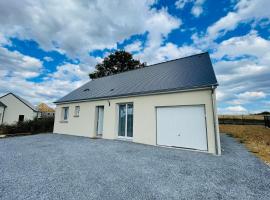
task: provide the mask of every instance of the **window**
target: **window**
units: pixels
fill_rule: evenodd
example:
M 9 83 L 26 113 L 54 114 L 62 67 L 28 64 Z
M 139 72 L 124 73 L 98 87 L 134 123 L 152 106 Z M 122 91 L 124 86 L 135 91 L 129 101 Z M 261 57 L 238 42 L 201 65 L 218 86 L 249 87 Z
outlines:
M 24 115 L 19 115 L 19 120 L 17 121 L 22 122 L 24 121 Z
M 62 120 L 67 121 L 68 120 L 69 108 L 70 107 L 63 107 L 62 110 Z
M 79 117 L 80 107 L 81 106 L 75 106 L 75 110 L 74 115 L 75 117 Z
M 97 133 L 97 136 L 101 136 L 103 132 L 103 128 L 104 112 L 104 106 L 98 106 L 96 107 L 97 111 L 97 131 L 96 129 Z
M 133 136 L 133 104 L 131 103 L 127 104 L 120 104 L 119 107 L 119 120 L 118 131 L 118 135 L 119 137 L 132 138 Z

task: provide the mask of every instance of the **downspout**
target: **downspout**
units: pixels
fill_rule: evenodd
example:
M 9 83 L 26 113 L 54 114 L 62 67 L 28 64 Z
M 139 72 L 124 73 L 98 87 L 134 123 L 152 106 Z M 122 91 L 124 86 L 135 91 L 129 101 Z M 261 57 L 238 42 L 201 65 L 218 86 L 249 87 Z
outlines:
M 4 107 L 3 112 L 1 123 L 2 124 L 3 124 L 4 116 L 6 107 Z
M 221 155 L 221 148 L 220 139 L 219 128 L 217 112 L 216 105 L 216 100 L 215 91 L 216 87 L 214 86 L 212 86 L 211 90 L 212 106 L 213 117 L 214 123 L 215 139 L 215 145 L 216 155 Z

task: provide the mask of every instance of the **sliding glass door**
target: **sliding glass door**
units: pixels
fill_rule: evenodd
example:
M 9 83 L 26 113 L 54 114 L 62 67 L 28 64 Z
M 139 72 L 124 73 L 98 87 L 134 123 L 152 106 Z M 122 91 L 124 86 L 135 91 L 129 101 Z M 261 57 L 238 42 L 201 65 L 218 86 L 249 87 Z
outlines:
M 118 132 L 118 136 L 124 138 L 132 138 L 133 136 L 133 104 L 131 103 L 127 103 L 129 104 L 120 104 L 119 107 L 119 121 Z

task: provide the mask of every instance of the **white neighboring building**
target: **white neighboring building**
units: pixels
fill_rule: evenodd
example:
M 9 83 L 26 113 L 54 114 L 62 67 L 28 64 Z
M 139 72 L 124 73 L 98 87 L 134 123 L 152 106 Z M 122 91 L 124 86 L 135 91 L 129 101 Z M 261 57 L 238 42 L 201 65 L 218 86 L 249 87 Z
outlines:
M 20 97 L 12 93 L 8 93 L 0 98 L 0 124 L 4 123 L 5 124 L 10 124 L 15 123 L 19 121 L 31 120 L 37 117 L 38 112 L 35 107 L 31 103 Z

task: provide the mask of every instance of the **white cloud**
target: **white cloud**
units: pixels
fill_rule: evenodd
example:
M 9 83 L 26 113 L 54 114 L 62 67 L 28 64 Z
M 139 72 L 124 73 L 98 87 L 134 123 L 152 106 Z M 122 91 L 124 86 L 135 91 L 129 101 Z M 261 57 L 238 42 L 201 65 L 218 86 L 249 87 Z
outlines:
M 251 31 L 250 33 L 244 36 L 238 37 L 233 37 L 222 42 L 218 45 L 214 52 L 211 56 L 216 60 L 214 64 L 215 71 L 216 71 L 218 80 L 220 84 L 219 90 L 223 93 L 223 101 L 225 100 L 232 104 L 243 104 L 248 103 L 252 100 L 247 101 L 247 99 L 239 98 L 238 94 L 254 94 L 252 93 L 244 93 L 250 91 L 260 91 L 266 93 L 270 90 L 270 62 L 269 58 L 270 46 L 270 41 L 263 38 L 258 35 L 257 32 Z
M 199 17 L 203 12 L 203 5 L 205 1 L 206 0 L 179 0 L 175 2 L 175 5 L 177 9 L 182 9 L 184 8 L 186 4 L 191 3 L 193 3 L 193 5 L 191 9 L 191 14 L 196 17 Z
M 175 58 L 176 57 L 170 56 L 172 52 L 175 56 L 175 53 L 169 50 L 172 49 L 177 49 L 177 46 L 173 44 L 169 43 L 168 43 L 164 46 L 162 45 L 164 41 L 172 30 L 179 28 L 182 23 L 180 19 L 175 18 L 168 14 L 166 9 L 164 9 L 157 11 L 153 11 L 151 18 L 149 18 L 146 22 L 146 26 L 148 27 L 149 31 L 146 42 L 145 47 L 142 51 L 134 55 L 137 59 L 138 58 L 144 62 L 146 62 L 149 64 L 154 63 L 152 62 L 157 62 L 166 60 L 165 58 L 166 54 L 167 56 Z M 167 48 L 168 52 L 164 52 Z
M 244 36 L 237 37 L 233 37 L 220 43 L 218 46 L 217 50 L 212 54 L 214 58 L 220 59 L 221 58 L 225 56 L 226 56 L 230 59 L 233 59 L 242 56 L 250 55 L 259 58 L 261 63 L 269 63 L 270 59 L 270 41 L 260 37 L 256 31 L 251 31 L 250 33 Z
M 163 41 L 168 35 L 171 31 L 177 28 L 179 28 L 182 23 L 183 22 L 179 19 L 174 17 L 169 14 L 168 13 L 166 9 L 163 9 L 158 11 L 156 10 L 152 10 L 151 15 L 151 17 L 146 20 L 145 25 L 147 28 L 149 32 L 148 36 L 148 40 L 146 46 L 149 48 L 159 47 L 160 45 Z
M 45 56 L 43 59 L 48 62 L 52 62 L 53 60 L 54 59 L 48 56 Z
M 213 64 L 219 84 L 217 95 L 217 99 L 220 105 L 225 104 L 223 103 L 239 106 L 246 107 L 257 104 L 261 107 L 263 104 L 263 99 L 267 98 L 268 92 L 270 89 L 270 47 L 270 43 L 269 39 L 263 38 L 255 31 L 249 31 L 251 32 L 243 36 L 233 37 L 225 40 L 218 44 L 210 41 L 208 37 L 196 38 L 199 35 L 195 35 L 193 39 L 198 43 L 194 46 L 199 46 L 203 48 L 209 48 L 213 50 L 211 56 L 213 60 Z M 219 113 L 234 113 L 233 109 L 219 109 Z M 251 109 L 250 112 L 254 112 Z
M 270 45 L 270 41 L 265 39 L 261 37 L 255 32 L 251 30 L 251 33 L 241 37 L 233 37 L 220 43 L 212 55 L 211 54 L 212 58 L 217 59 L 215 66 L 216 71 L 221 81 L 228 81 L 244 79 L 251 79 L 256 80 L 256 76 L 265 79 L 264 75 L 269 75 L 270 73 L 269 59 Z M 228 58 L 224 61 L 223 58 Z
M 207 29 L 207 35 L 212 39 L 214 39 L 225 34 L 227 32 L 233 30 L 241 23 L 245 23 L 250 22 L 255 20 L 257 22 L 261 20 L 262 19 L 270 19 L 270 11 L 269 13 L 270 1 L 268 0 L 240 0 L 235 6 L 233 12 L 230 12 L 225 16 L 220 19 Z
M 266 96 L 266 95 L 264 92 L 260 91 L 256 92 L 256 91 L 251 92 L 247 91 L 248 92 L 241 93 L 237 95 L 239 98 L 244 99 L 248 99 L 248 100 L 252 99 L 256 99 L 265 98 Z
M 65 95 L 85 82 L 89 80 L 88 75 L 90 68 L 88 65 L 78 65 L 66 63 L 57 67 L 55 72 L 46 75 L 44 79 L 36 83 L 28 79 L 37 77 L 42 74 L 45 69 L 42 62 L 39 59 L 28 56 L 22 54 L 17 51 L 11 51 L 3 47 L 0 47 L 0 95 L 3 95 L 9 92 L 13 92 L 35 104 L 42 102 L 49 103 L 47 104 L 52 105 L 52 102 L 61 97 Z
M 203 12 L 203 11 L 202 7 L 198 6 L 194 6 L 192 9 L 191 13 L 192 11 L 192 13 L 195 17 L 199 17 Z
M 91 1 L 61 0 L 57 1 L 49 0 L 45 3 L 41 0 L 33 1 L 24 0 L 18 1 L 11 0 L 6 2 L 0 2 L 0 32 L 3 36 L 14 37 L 18 37 L 22 39 L 31 39 L 37 42 L 45 50 L 57 50 L 68 55 L 70 57 L 83 59 L 88 56 L 88 52 L 95 49 L 116 48 L 116 44 L 135 34 L 141 34 L 148 32 L 151 43 L 158 42 L 163 38 L 167 36 L 172 30 L 180 25 L 180 20 L 170 15 L 166 9 L 158 10 L 150 7 L 156 2 L 153 0 L 146 0 L 138 1 L 134 0 L 126 1 L 121 0 L 113 1 L 107 1 L 103 0 Z
M 195 0 L 177 0 L 175 3 L 176 8 L 179 9 L 183 9 L 187 3 L 189 3 Z
M 65 65 L 58 66 L 56 71 L 44 78 L 44 80 L 36 83 L 28 80 L 26 76 L 19 76 L 19 75 L 8 77 L 1 73 L 0 76 L 0 85 L 5 85 L 5 87 L 0 87 L 0 95 L 4 95 L 6 93 L 11 91 L 18 95 L 23 97 L 31 102 L 36 105 L 41 102 L 44 102 L 50 105 L 53 105 L 52 102 L 65 95 L 83 84 L 89 80 L 87 74 L 88 71 L 81 71 L 82 66 L 71 64 L 63 64 Z M 21 73 L 27 73 L 26 71 Z
M 225 100 L 223 99 L 227 96 L 224 94 L 225 93 L 219 90 L 216 91 L 216 95 L 217 101 L 221 102 L 219 101 Z
M 0 31 L 0 47 L 2 44 L 6 44 L 9 45 L 10 43 L 10 41 L 5 37 L 7 36 L 4 36 Z
M 43 67 L 42 62 L 38 59 L 28 56 L 22 54 L 17 51 L 10 51 L 6 48 L 0 47 L 0 72 L 3 74 L 10 76 L 16 76 L 25 77 L 29 78 L 38 76 L 40 74 Z
M 250 92 L 248 91 L 246 92 L 240 93 L 235 95 L 236 98 L 232 100 L 230 100 L 226 103 L 237 105 L 241 105 L 253 102 L 254 103 L 258 102 L 258 100 L 266 98 L 267 95 L 264 92 L 260 91 L 256 92 L 258 91 L 254 91 Z
M 136 40 L 136 41 L 131 44 L 130 44 L 126 46 L 125 45 L 125 50 L 128 52 L 136 52 L 141 51 L 143 47 L 142 46 L 142 42 L 138 40 Z
M 167 43 L 166 45 L 162 46 L 159 47 L 154 50 L 154 52 L 146 52 L 149 54 L 145 54 L 145 52 L 143 52 L 140 54 L 135 54 L 135 57 L 139 58 L 139 59 L 144 61 L 148 63 L 146 64 L 152 64 L 168 60 L 170 60 L 187 56 L 202 52 L 201 51 L 201 50 L 196 48 L 192 46 L 183 46 L 179 47 L 176 45 L 172 43 Z M 145 50 L 148 51 L 148 49 Z
M 248 110 L 247 112 L 247 109 L 242 106 L 238 105 L 236 106 L 232 106 L 226 107 L 223 111 L 223 113 L 238 114 L 247 114 Z
M 54 79 L 61 80 L 67 80 L 72 81 L 77 79 L 82 80 L 87 80 L 89 79 L 87 75 L 88 72 L 81 69 L 80 65 L 72 64 L 68 63 L 63 65 L 57 66 L 56 72 L 52 73 L 54 74 L 49 74 L 48 78 L 49 77 L 50 77 Z
M 203 12 L 203 7 L 202 7 L 204 2 L 206 1 L 204 0 L 196 0 L 193 7 L 192 6 L 191 12 L 195 17 L 199 17 Z

